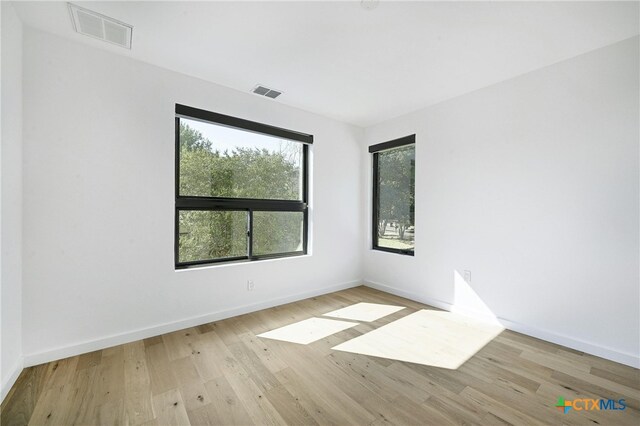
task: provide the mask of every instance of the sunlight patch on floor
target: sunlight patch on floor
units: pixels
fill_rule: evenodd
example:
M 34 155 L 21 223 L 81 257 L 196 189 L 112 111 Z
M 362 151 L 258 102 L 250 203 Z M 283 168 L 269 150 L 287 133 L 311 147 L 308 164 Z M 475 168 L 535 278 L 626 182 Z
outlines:
M 406 307 L 362 302 L 324 314 L 324 316 L 347 319 L 358 321 L 371 322 L 404 309 Z
M 504 330 L 502 326 L 481 321 L 465 316 L 449 312 L 428 310 L 421 310 L 412 314 L 334 347 L 332 349 L 348 352 L 450 369 L 456 369 Z
M 344 330 L 359 325 L 358 323 L 320 318 L 311 318 L 260 334 L 258 337 L 266 338 L 301 344 L 308 344 Z

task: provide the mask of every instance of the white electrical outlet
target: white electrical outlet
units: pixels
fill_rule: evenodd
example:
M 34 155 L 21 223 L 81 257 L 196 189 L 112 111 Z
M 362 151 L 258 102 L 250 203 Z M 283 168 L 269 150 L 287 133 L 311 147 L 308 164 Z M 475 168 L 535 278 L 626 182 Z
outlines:
M 471 272 L 469 270 L 465 270 L 464 273 L 464 280 L 467 284 L 471 284 Z
M 247 291 L 253 291 L 255 286 L 254 281 L 252 280 L 248 280 L 247 283 Z

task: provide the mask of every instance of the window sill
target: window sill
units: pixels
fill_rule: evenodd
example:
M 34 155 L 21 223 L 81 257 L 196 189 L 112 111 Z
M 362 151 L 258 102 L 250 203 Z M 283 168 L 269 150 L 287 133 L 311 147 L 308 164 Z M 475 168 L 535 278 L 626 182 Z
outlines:
M 223 261 L 216 263 L 210 263 L 187 266 L 177 267 L 174 266 L 174 272 L 178 273 L 199 270 L 216 268 L 235 267 L 242 265 L 279 261 L 283 261 L 296 259 L 309 258 L 313 256 L 308 253 L 306 254 L 302 254 L 274 257 L 255 259 L 254 260 L 246 259 L 225 262 Z
M 410 251 L 408 250 L 390 249 L 378 247 L 372 247 L 371 250 L 375 252 L 380 252 L 384 253 L 397 254 L 407 256 L 411 258 L 415 257 L 415 252 L 414 250 Z

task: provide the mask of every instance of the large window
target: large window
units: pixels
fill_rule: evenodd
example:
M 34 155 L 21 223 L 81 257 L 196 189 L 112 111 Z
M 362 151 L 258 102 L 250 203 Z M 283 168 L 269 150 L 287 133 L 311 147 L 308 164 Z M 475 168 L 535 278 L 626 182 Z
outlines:
M 253 260 L 307 254 L 307 161 L 308 144 L 312 143 L 314 136 L 176 104 L 176 190 L 175 217 L 175 264 L 178 268 L 224 261 Z
M 410 255 L 414 254 L 415 222 L 415 134 L 403 138 L 375 145 L 369 147 L 369 152 L 373 154 L 373 227 L 372 232 L 373 249 Z

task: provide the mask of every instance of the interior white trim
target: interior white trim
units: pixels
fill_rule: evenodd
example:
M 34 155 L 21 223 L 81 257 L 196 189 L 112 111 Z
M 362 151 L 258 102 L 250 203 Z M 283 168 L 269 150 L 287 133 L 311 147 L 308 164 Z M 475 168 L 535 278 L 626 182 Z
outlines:
M 627 365 L 636 368 L 640 368 L 640 357 L 633 354 L 619 351 L 615 349 L 588 342 L 568 336 L 530 326 L 503 318 L 497 317 L 496 319 L 507 329 L 546 341 L 560 345 L 596 356 Z M 410 292 L 391 286 L 364 279 L 363 281 L 365 286 L 412 300 L 448 311 L 452 311 L 482 318 L 482 315 L 477 315 L 471 311 L 462 312 L 454 307 L 451 303 L 431 298 Z
M 362 280 L 355 280 L 331 286 L 312 290 L 288 296 L 266 300 L 262 302 L 239 306 L 234 308 L 218 311 L 173 322 L 160 324 L 153 326 L 82 342 L 66 346 L 24 355 L 24 366 L 27 367 L 82 354 L 110 347 L 175 331 L 252 312 L 317 296 L 363 285 Z
M 24 367 L 24 362 L 22 358 L 20 358 L 11 369 L 8 375 L 2 378 L 2 382 L 1 389 L 0 402 L 4 401 L 4 399 L 7 395 L 19 376 L 22 371 Z

